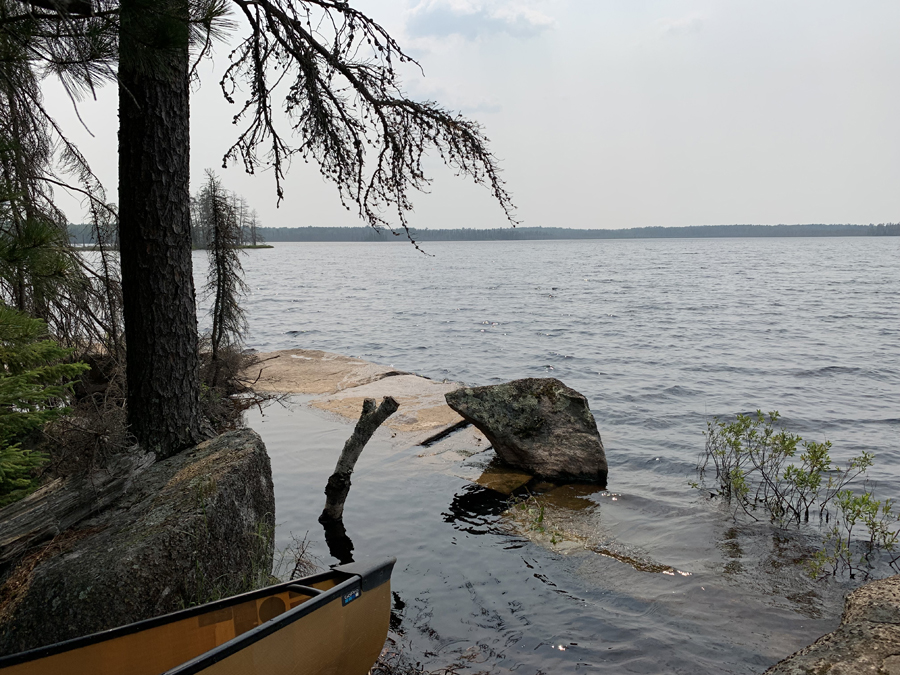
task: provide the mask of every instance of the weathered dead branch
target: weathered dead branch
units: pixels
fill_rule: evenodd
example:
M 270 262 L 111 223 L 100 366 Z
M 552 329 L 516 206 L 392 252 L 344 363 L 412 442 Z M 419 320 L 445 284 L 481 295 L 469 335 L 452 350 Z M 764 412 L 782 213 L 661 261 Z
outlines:
M 329 479 L 325 490 L 326 498 L 326 506 L 318 521 L 323 524 L 330 521 L 338 521 L 342 519 L 344 503 L 349 492 L 351 482 L 350 478 L 354 468 L 366 444 L 380 425 L 400 407 L 393 397 L 385 397 L 377 410 L 375 399 L 365 399 L 361 416 L 351 436 L 346 443 L 333 473 Z

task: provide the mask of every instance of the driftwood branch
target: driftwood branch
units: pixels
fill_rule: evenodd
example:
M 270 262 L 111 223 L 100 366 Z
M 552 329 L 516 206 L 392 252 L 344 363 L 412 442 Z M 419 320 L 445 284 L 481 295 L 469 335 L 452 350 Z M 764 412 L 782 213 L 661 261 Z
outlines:
M 393 397 L 385 397 L 377 410 L 375 399 L 365 399 L 361 416 L 351 436 L 345 444 L 334 472 L 329 479 L 325 490 L 326 498 L 325 508 L 318 521 L 323 524 L 331 521 L 338 521 L 342 519 L 344 503 L 349 492 L 351 483 L 350 478 L 356 463 L 368 441 L 380 425 L 400 407 Z

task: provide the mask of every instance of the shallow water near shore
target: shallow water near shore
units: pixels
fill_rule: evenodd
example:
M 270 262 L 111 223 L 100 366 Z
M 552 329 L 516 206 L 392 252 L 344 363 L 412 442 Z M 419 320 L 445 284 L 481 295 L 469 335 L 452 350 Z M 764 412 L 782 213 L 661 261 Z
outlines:
M 810 549 L 807 536 L 734 520 L 730 512 L 689 487 L 707 419 L 758 409 L 779 409 L 788 428 L 813 440 L 831 439 L 836 459 L 874 451 L 878 497 L 900 497 L 900 241 L 889 238 L 427 243 L 428 258 L 401 244 L 282 244 L 244 256 L 252 346 L 262 351 L 298 347 L 340 352 L 430 377 L 481 385 L 529 376 L 554 376 L 588 396 L 611 463 L 608 491 L 548 492 L 560 528 L 571 530 L 581 545 L 560 552 L 519 535 L 504 515 L 506 498 L 466 480 L 487 464 L 491 453 L 478 453 L 462 464 L 399 445 L 387 430 L 378 432 L 358 463 L 344 518 L 357 555 L 396 555 L 394 640 L 429 669 L 463 663 L 462 672 L 514 672 L 755 673 L 837 626 L 845 584 L 810 581 L 796 561 Z M 314 554 L 331 564 L 317 518 L 324 502 L 324 486 L 351 426 L 299 402 L 290 409 L 271 407 L 247 417 L 267 442 L 275 475 L 279 545 L 308 531 Z

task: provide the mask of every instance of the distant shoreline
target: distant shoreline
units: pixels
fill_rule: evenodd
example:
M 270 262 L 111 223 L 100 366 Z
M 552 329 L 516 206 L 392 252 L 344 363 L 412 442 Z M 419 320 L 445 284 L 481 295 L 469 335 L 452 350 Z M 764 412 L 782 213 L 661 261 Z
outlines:
M 874 225 L 833 225 L 813 224 L 791 225 L 726 225 L 679 227 L 651 227 L 608 230 L 593 230 L 550 227 L 527 227 L 484 229 L 410 229 L 410 237 L 417 242 L 442 241 L 562 240 L 577 239 L 708 238 L 751 237 L 835 237 L 858 236 L 900 236 L 900 223 Z M 385 230 L 378 232 L 369 227 L 309 227 L 277 228 L 263 227 L 257 229 L 266 242 L 369 242 L 407 240 L 406 233 L 401 230 L 395 234 Z
M 444 241 L 494 241 L 547 240 L 700 238 L 797 237 L 900 236 L 900 223 L 886 223 L 875 225 L 831 224 L 766 225 L 721 225 L 678 227 L 651 227 L 605 230 L 601 229 L 581 229 L 554 227 L 512 227 L 487 229 L 464 228 L 458 229 L 410 229 L 410 237 L 417 242 Z M 257 227 L 257 235 L 262 242 L 256 248 L 269 248 L 271 243 L 284 242 L 374 242 L 407 241 L 406 231 L 400 230 L 393 233 L 388 230 L 377 231 L 368 226 L 352 227 L 328 227 L 309 226 L 292 228 Z M 88 249 L 94 244 L 91 226 L 84 224 L 69 224 L 69 233 L 72 243 Z M 241 248 L 254 248 L 249 245 Z

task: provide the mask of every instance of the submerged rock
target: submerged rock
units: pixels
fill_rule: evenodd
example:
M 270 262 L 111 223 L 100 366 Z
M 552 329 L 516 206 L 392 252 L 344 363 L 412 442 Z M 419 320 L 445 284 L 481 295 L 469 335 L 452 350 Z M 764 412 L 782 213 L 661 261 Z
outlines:
M 293 349 L 268 353 L 258 354 L 260 365 L 245 373 L 246 378 L 255 381 L 254 390 L 314 395 L 308 405 L 355 420 L 359 417 L 365 398 L 381 399 L 389 395 L 400 403 L 400 409 L 385 422 L 384 426 L 417 444 L 453 430 L 464 421 L 446 405 L 444 394 L 459 387 L 458 383 L 436 381 L 358 359 L 318 350 Z
M 274 493 L 269 459 L 261 438 L 251 430 L 239 430 L 222 435 L 164 461 L 150 465 L 132 478 L 126 492 L 101 513 L 86 518 L 42 547 L 27 554 L 9 574 L 0 592 L 0 654 L 12 653 L 138 621 L 239 592 L 267 578 L 271 568 L 274 525 Z
M 447 393 L 445 398 L 450 407 L 481 430 L 493 446 L 498 456 L 507 464 L 530 474 L 556 480 L 576 480 L 606 483 L 608 470 L 603 445 L 586 397 L 553 378 L 527 378 L 503 384 L 460 389 Z
M 498 466 L 493 463 L 485 468 L 481 475 L 473 480 L 476 484 L 508 496 L 512 495 L 516 490 L 524 486 L 532 480 L 533 476 L 521 472 L 503 465 Z
M 824 636 L 811 645 L 780 662 L 766 671 L 765 675 L 817 675 L 821 673 L 864 675 L 900 675 L 900 574 L 888 578 L 872 582 L 854 591 L 847 596 L 840 625 L 837 630 Z

